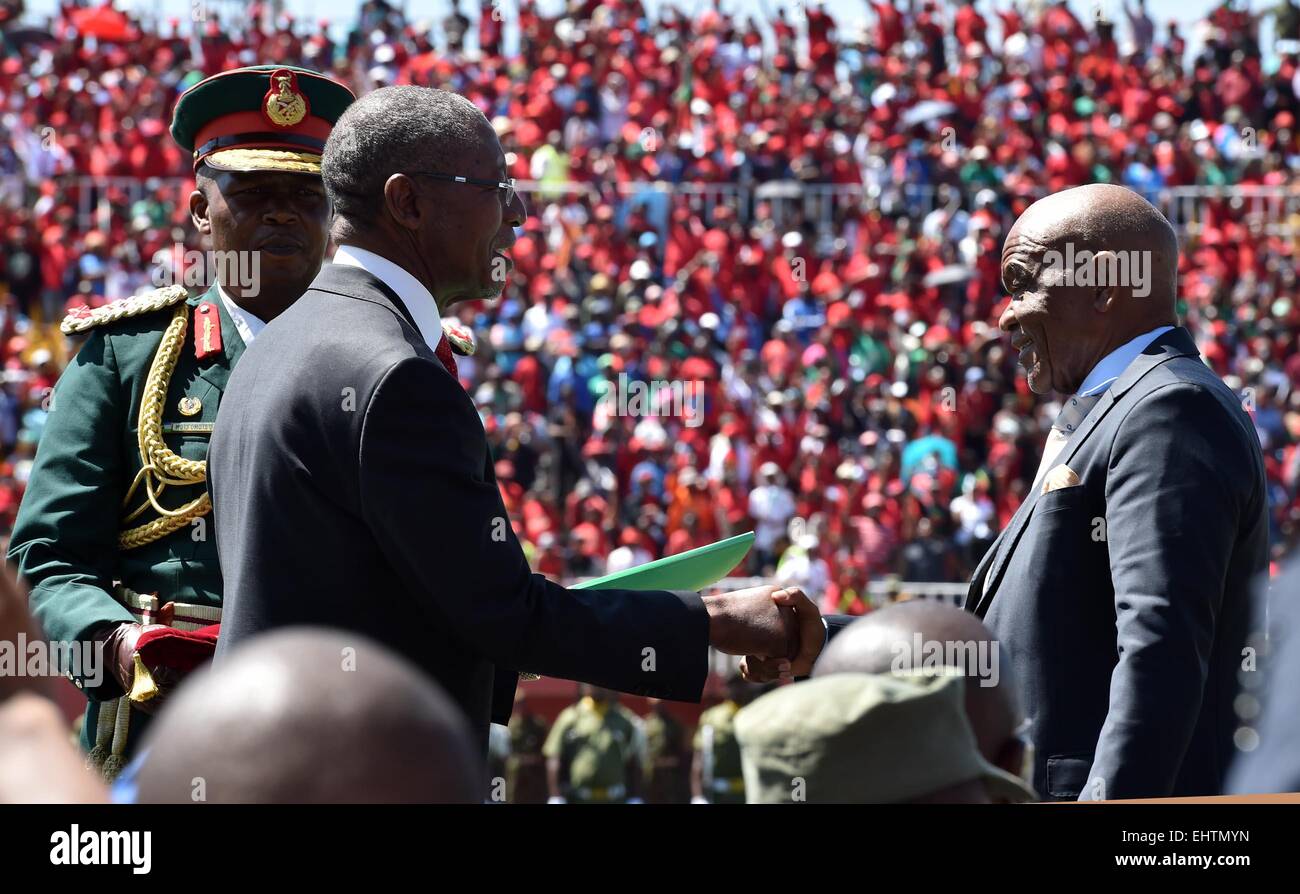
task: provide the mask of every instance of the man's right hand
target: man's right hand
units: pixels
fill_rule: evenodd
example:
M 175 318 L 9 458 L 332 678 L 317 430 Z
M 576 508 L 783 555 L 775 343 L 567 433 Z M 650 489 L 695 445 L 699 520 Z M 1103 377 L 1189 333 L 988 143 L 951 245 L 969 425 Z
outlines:
M 789 660 L 797 665 L 811 664 L 822 644 L 824 633 L 820 617 L 813 606 L 811 613 L 804 607 L 813 605 L 802 592 L 794 588 L 764 586 L 703 597 L 710 619 L 710 644 L 720 652 L 737 655 L 752 655 L 775 660 Z M 783 590 L 790 596 L 780 604 L 773 596 Z
M 790 606 L 798 618 L 801 641 L 799 655 L 794 661 L 750 653 L 743 658 L 740 666 L 742 677 L 752 683 L 762 684 L 777 680 L 790 681 L 798 677 L 808 677 L 826 641 L 826 628 L 819 610 L 805 594 L 794 588 L 776 591 L 772 597 L 778 606 Z
M 165 625 L 142 625 L 131 621 L 97 631 L 95 641 L 102 642 L 109 670 L 123 691 L 123 697 L 128 696 L 134 684 L 135 670 L 134 656 L 140 636 L 148 630 L 162 629 Z M 153 677 L 160 688 L 160 694 L 146 702 L 132 704 L 146 713 L 153 713 L 159 706 L 168 689 L 166 684 L 176 682 L 169 679 L 167 674 L 155 672 Z

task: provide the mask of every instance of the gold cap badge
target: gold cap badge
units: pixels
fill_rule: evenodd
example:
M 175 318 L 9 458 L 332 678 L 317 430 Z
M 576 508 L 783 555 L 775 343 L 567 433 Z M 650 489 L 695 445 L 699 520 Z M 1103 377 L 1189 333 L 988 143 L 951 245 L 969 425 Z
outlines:
M 271 75 L 271 87 L 264 98 L 263 111 L 266 118 L 273 124 L 280 127 L 291 127 L 300 123 L 308 114 L 308 105 L 306 96 L 297 90 L 296 74 L 287 69 L 280 69 Z

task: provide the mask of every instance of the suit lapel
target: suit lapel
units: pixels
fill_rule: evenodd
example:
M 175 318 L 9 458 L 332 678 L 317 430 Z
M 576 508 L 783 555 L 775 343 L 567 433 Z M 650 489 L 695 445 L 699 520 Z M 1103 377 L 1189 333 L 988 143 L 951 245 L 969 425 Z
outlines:
M 973 594 L 975 601 L 974 613 L 982 617 L 987 610 L 1000 579 L 1001 573 L 1015 545 L 1028 522 L 1039 495 L 1037 490 L 1026 495 L 1007 527 L 989 549 L 990 561 L 981 563 L 985 568 L 983 580 L 979 579 L 972 583 L 972 592 L 968 594 L 968 598 Z M 982 583 L 982 590 L 974 590 L 975 583 Z
M 979 607 L 983 590 L 983 583 L 986 577 L 993 558 L 1003 542 L 1007 529 L 1004 529 L 984 553 L 970 581 L 964 607 L 967 611 L 976 612 Z
M 384 307 L 404 320 L 409 329 L 410 343 L 416 350 L 434 360 L 439 368 L 455 381 L 455 377 L 443 362 L 437 358 L 435 348 L 426 342 L 423 334 L 410 311 L 397 293 L 386 283 L 370 272 L 362 268 L 344 264 L 326 263 L 309 289 L 366 301 Z
M 1162 363 L 1179 356 L 1198 355 L 1194 342 L 1185 328 L 1177 327 L 1154 340 L 1125 370 L 1106 392 L 1063 448 L 1054 465 L 1067 465 L 1110 410 L 1142 377 Z M 1040 494 L 1040 488 L 1027 495 L 1008 526 L 990 548 L 971 582 L 966 605 L 981 617 L 987 612 L 1007 564 L 1032 515 Z
M 994 555 L 987 571 L 982 596 L 977 593 L 976 614 L 983 615 L 994 594 L 1011 555 L 1030 520 L 1041 493 L 1041 485 L 1027 495 L 1006 529 L 990 549 Z M 1069 460 L 1095 429 L 1098 423 L 1115 403 L 1114 390 L 1109 390 L 1095 406 L 1063 448 L 1054 465 L 1068 464 Z

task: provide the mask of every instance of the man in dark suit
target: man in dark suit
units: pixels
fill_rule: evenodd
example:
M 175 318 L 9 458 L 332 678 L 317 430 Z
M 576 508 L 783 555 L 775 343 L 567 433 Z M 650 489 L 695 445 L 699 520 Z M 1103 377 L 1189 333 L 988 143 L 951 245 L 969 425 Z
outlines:
M 1203 363 L 1188 331 L 1175 325 L 1178 241 L 1166 218 L 1138 194 L 1118 186 L 1094 184 L 1058 193 L 1031 205 L 1009 232 L 1002 254 L 1003 281 L 1012 298 L 999 323 L 1019 352 L 1032 391 L 1066 394 L 1029 495 L 976 569 L 966 602 L 1011 653 L 1035 744 L 1034 786 L 1047 798 L 1088 800 L 1219 793 L 1233 752 L 1238 668 L 1248 630 L 1251 579 L 1266 568 L 1268 531 L 1263 459 L 1254 428 L 1238 397 Z
M 698 701 L 707 673 L 707 649 L 794 657 L 822 626 L 809 602 L 777 606 L 770 586 L 705 598 L 691 592 L 569 591 L 531 572 L 501 500 L 482 422 L 463 386 L 439 315 L 455 302 L 498 296 L 510 266 L 507 252 L 527 214 L 506 173 L 506 158 L 488 119 L 463 97 L 426 88 L 396 87 L 373 91 L 341 118 L 325 150 L 322 175 L 336 214 L 332 235 L 340 248 L 295 308 L 277 318 L 245 355 L 229 389 L 212 441 L 208 467 L 219 551 L 228 594 L 217 660 L 247 637 L 271 628 L 306 623 L 355 630 L 393 648 L 435 678 L 463 708 L 484 745 L 495 686 L 496 722 L 507 720 L 517 671 L 534 672 L 649 696 Z
M 1009 232 L 1002 256 L 1003 280 L 1012 298 L 999 323 L 1011 336 L 1033 392 L 1067 394 L 1028 496 L 976 568 L 966 602 L 1010 654 L 1034 746 L 1033 787 L 1046 798 L 1093 800 L 1220 793 L 1234 750 L 1236 679 L 1250 625 L 1250 582 L 1267 567 L 1268 529 L 1263 458 L 1254 428 L 1239 399 L 1204 364 L 1188 331 L 1174 325 L 1178 239 L 1161 213 L 1130 189 L 1097 184 L 1060 192 L 1032 205 Z M 771 680 L 783 667 L 802 675 L 812 665 L 746 656 L 744 667 L 750 680 Z M 845 628 L 846 617 L 826 617 L 828 639 Z

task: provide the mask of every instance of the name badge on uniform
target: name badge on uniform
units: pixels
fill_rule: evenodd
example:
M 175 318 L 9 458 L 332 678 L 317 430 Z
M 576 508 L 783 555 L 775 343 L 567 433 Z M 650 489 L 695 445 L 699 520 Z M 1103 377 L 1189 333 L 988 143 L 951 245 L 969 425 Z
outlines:
M 214 423 L 208 422 L 178 422 L 174 423 L 166 423 L 162 426 L 164 434 L 211 434 L 214 429 Z

